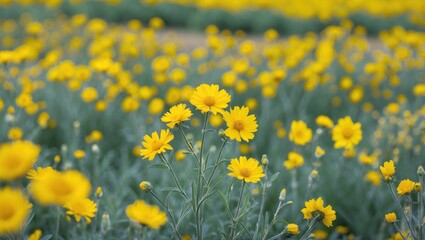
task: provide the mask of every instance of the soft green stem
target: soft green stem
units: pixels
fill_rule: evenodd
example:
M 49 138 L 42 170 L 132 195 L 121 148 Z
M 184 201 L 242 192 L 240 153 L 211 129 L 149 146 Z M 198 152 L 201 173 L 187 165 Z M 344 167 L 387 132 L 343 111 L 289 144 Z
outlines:
M 189 142 L 183 129 L 181 125 L 179 123 L 178 127 L 181 134 L 182 135 L 185 142 L 188 148 L 191 152 L 193 156 L 197 159 L 199 165 L 199 161 L 198 156 L 197 156 L 192 144 Z
M 56 224 L 55 235 L 54 235 L 56 240 L 59 239 L 59 235 L 60 221 L 60 206 L 58 206 L 56 207 L 57 213 Z
M 243 194 L 245 186 L 245 181 L 242 181 L 242 187 L 239 198 L 235 215 L 232 219 L 232 223 L 230 235 L 229 234 L 230 238 L 228 239 L 232 240 L 234 239 L 234 235 L 236 231 L 236 227 L 239 219 L 239 213 L 242 201 Z
M 418 211 L 419 229 L 419 239 L 423 239 L 424 238 L 423 233 L 423 225 L 424 209 L 424 204 L 422 188 L 423 188 L 423 176 L 419 176 L 419 181 L 421 188 L 419 192 L 418 191 L 418 196 L 419 206 Z
M 416 239 L 415 233 L 407 216 L 398 198 L 397 197 L 393 187 L 391 183 L 389 183 L 390 190 L 394 199 L 401 210 L 402 214 L 404 217 L 406 221 L 413 238 Z
M 267 187 L 268 183 L 269 185 L 268 180 L 267 169 L 267 165 L 266 165 L 264 170 L 265 176 L 265 182 L 263 186 L 262 193 L 261 203 L 260 207 L 260 211 L 258 217 L 254 234 L 254 239 L 256 239 L 259 230 L 261 218 L 263 214 L 265 202 L 265 199 Z
M 262 238 L 264 240 L 265 240 L 272 226 L 276 223 L 277 217 L 278 214 L 282 207 L 282 201 L 279 201 L 279 204 L 274 214 L 273 218 L 271 222 L 267 227 L 265 232 Z
M 319 222 L 319 220 L 320 214 L 319 214 L 317 215 L 316 215 L 310 223 L 307 230 L 306 231 L 302 236 L 300 239 L 301 240 L 305 240 L 309 238 L 310 234 L 314 229 Z
M 178 230 L 177 225 L 176 223 L 173 215 L 169 209 L 160 199 L 153 191 L 150 191 L 151 195 L 164 207 L 167 213 L 170 217 L 172 222 L 172 227 L 178 239 L 181 240 L 182 238 Z
M 218 155 L 212 171 L 210 176 L 209 177 L 207 181 L 207 186 L 209 186 L 211 182 L 219 163 L 223 150 L 228 140 L 228 138 L 226 138 L 223 142 L 220 148 L 219 153 Z
M 293 196 L 293 200 L 296 204 L 297 203 L 298 195 L 298 189 L 297 174 L 296 169 L 293 169 L 291 172 L 291 188 L 294 195 Z M 295 213 L 295 207 L 294 210 L 294 215 Z
M 187 200 L 189 200 L 189 198 L 186 194 L 182 188 L 176 175 L 172 167 L 163 154 L 159 154 L 160 159 L 166 164 L 173 177 L 176 184 L 181 193 L 185 198 Z
M 393 223 L 396 229 L 402 238 L 403 240 L 407 240 L 406 239 L 403 234 L 401 230 L 399 228 L 395 223 Z

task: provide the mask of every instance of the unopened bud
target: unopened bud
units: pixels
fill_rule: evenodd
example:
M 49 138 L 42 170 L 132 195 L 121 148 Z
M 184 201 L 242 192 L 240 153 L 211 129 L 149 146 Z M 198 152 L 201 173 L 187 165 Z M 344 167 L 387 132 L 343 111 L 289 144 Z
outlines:
M 417 192 L 421 192 L 422 188 L 421 183 L 417 182 L 416 182 L 414 186 L 414 190 Z
M 316 178 L 317 178 L 319 173 L 318 172 L 317 170 L 312 170 L 310 174 L 311 178 L 315 179 Z
M 286 190 L 287 189 L 283 188 L 282 189 L 280 192 L 279 197 L 279 201 L 283 202 L 285 200 L 286 196 Z
M 110 230 L 111 228 L 111 223 L 110 218 L 108 212 L 104 212 L 102 216 L 101 225 L 101 230 L 102 234 L 104 234 Z
M 269 162 L 266 154 L 263 154 L 262 157 L 261 161 L 262 165 L 267 166 Z
M 98 154 L 100 151 L 100 149 L 98 145 L 97 144 L 93 144 L 91 148 L 92 152 L 96 154 Z
M 219 129 L 218 134 L 220 138 L 225 139 L 226 137 L 225 133 L 223 129 Z
M 146 181 L 142 181 L 139 185 L 140 189 L 145 192 L 150 192 L 153 188 L 152 184 L 150 182 Z
M 62 158 L 58 155 L 55 155 L 54 160 L 54 161 L 56 164 L 60 163 L 61 159 Z
M 61 147 L 62 156 L 63 155 L 65 155 L 67 151 L 67 145 L 66 144 L 62 144 Z
M 78 121 L 74 121 L 73 123 L 73 127 L 76 129 L 80 128 L 80 122 Z
M 318 135 L 321 135 L 323 133 L 323 129 L 322 128 L 318 128 L 316 131 L 317 136 Z
M 417 172 L 418 175 L 421 176 L 425 175 L 425 171 L 423 167 L 421 166 L 419 166 Z
M 97 198 L 101 198 L 103 196 L 103 192 L 101 187 L 99 187 L 101 186 L 97 187 L 96 192 L 95 194 Z

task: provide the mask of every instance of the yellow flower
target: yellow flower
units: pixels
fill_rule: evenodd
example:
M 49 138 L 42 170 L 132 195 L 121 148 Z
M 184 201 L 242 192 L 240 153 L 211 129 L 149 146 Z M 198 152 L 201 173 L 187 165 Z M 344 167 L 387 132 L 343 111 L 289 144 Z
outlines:
M 169 128 L 165 130 L 161 130 L 159 136 L 156 131 L 152 133 L 152 136 L 146 135 L 144 136 L 144 140 L 142 144 L 144 148 L 140 151 L 140 155 L 145 159 L 148 158 L 150 162 L 151 161 L 155 158 L 156 154 L 160 154 L 166 152 L 166 150 L 171 150 L 173 149 L 171 145 L 170 146 L 170 141 L 174 139 L 174 135 L 170 133 L 170 132 Z
M 231 139 L 240 142 L 243 140 L 247 142 L 255 137 L 253 133 L 257 131 L 258 124 L 257 123 L 256 118 L 254 114 L 249 115 L 249 109 L 243 106 L 241 107 L 236 106 L 228 112 L 227 111 L 223 113 L 223 117 L 228 127 L 225 131 L 225 135 Z
M 78 161 L 79 160 L 85 157 L 85 154 L 84 150 L 79 149 L 75 151 L 74 152 L 74 159 L 75 157 Z
M 318 158 L 322 157 L 326 152 L 326 151 L 319 146 L 317 146 L 315 150 L 315 157 Z
M 161 211 L 158 207 L 153 205 L 149 205 L 142 200 L 137 200 L 132 204 L 127 206 L 126 210 L 126 214 L 128 218 L 141 224 L 149 227 L 154 229 L 158 229 L 159 228 L 166 223 L 167 219 L 165 213 Z
M 255 159 L 251 158 L 247 159 L 245 156 L 241 156 L 239 159 L 235 158 L 231 160 L 230 164 L 228 165 L 227 169 L 231 171 L 228 175 L 244 181 L 247 182 L 257 183 L 261 179 L 259 178 L 266 176 L 263 172 L 263 167 L 259 166 L 259 162 Z
M 393 160 L 391 160 L 383 163 L 383 166 L 380 166 L 380 170 L 386 181 L 391 181 L 392 176 L 395 174 L 395 168 Z
M 96 89 L 92 87 L 86 87 L 81 93 L 81 97 L 84 102 L 89 103 L 97 99 L 98 98 L 98 94 Z
M 34 144 L 29 141 L 17 141 L 10 143 L 5 143 L 0 145 L 0 180 L 4 180 L 8 181 L 10 180 L 14 180 L 26 174 L 26 173 L 33 165 L 37 160 L 38 157 L 41 150 L 40 146 Z
M 347 149 L 352 148 L 357 145 L 358 145 L 361 140 L 362 140 L 362 136 L 361 123 L 353 123 L 351 117 L 347 116 L 346 117 L 338 120 L 338 124 L 333 128 L 332 133 L 332 138 L 335 143 L 334 142 L 334 147 L 337 148 L 343 148 Z
M 379 172 L 375 171 L 368 171 L 365 176 L 365 180 L 376 186 L 379 186 L 381 182 L 381 174 Z
M 153 188 L 152 184 L 150 182 L 146 181 L 142 181 L 139 185 L 140 189 L 145 192 L 148 192 L 152 190 Z
M 333 121 L 327 116 L 323 115 L 319 115 L 316 119 L 316 121 L 315 119 L 317 125 L 321 127 L 330 128 L 332 128 L 334 125 Z
M 164 114 L 161 118 L 161 122 L 167 123 L 168 128 L 174 128 L 175 125 L 181 123 L 185 121 L 188 121 L 193 114 L 189 108 L 186 108 L 186 104 L 178 104 L 178 105 L 171 107 L 169 111 Z
M 290 132 L 289 136 L 289 140 L 293 142 L 298 145 L 304 145 L 311 141 L 312 137 L 312 129 L 308 128 L 305 122 L 301 120 L 297 121 L 293 121 L 291 124 Z
M 52 168 L 52 167 L 49 166 L 45 168 L 41 167 L 39 167 L 35 170 L 36 169 L 32 169 L 27 172 L 27 179 L 33 180 L 37 180 L 43 178 L 48 175 L 53 174 L 57 171 Z
M 319 229 L 319 230 L 314 231 L 312 235 L 314 235 L 314 239 L 317 240 L 322 240 L 327 239 L 329 234 L 326 231 L 322 230 Z
M 304 219 L 310 219 L 317 214 L 320 214 L 319 220 L 321 220 L 324 225 L 328 227 L 332 226 L 332 222 L 337 219 L 336 218 L 336 213 L 332 208 L 330 205 L 324 207 L 324 202 L 323 200 L 320 196 L 317 200 L 313 199 L 309 200 L 310 201 L 305 202 L 305 207 L 300 211 L 304 214 Z
M 401 195 L 405 195 L 409 194 L 413 191 L 415 186 L 415 182 L 414 182 L 409 179 L 405 179 L 400 182 L 397 188 L 397 194 Z
M 163 111 L 165 103 L 163 102 L 165 101 L 160 98 L 155 98 L 151 100 L 148 105 L 148 112 L 153 115 L 155 115 L 161 113 Z
M 17 232 L 21 230 L 27 218 L 29 211 L 32 206 L 29 202 L 24 195 L 21 190 L 16 190 L 9 187 L 5 187 L 0 190 L 0 235 Z
M 368 155 L 363 152 L 362 153 L 361 152 L 359 156 L 359 160 L 362 164 L 369 165 L 374 165 L 378 159 L 377 157 L 378 156 L 374 154 Z
M 223 89 L 219 91 L 219 86 L 215 84 L 210 85 L 204 84 L 200 84 L 195 90 L 191 97 L 190 102 L 194 106 L 203 113 L 209 112 L 210 111 L 214 114 L 218 113 L 223 113 L 225 108 L 227 108 L 228 104 L 231 100 L 231 96 Z
M 394 223 L 397 219 L 397 217 L 395 213 L 394 212 L 390 212 L 392 213 L 385 214 L 385 220 L 389 223 Z
M 43 232 L 39 229 L 37 229 L 26 239 L 29 240 L 40 240 L 42 233 Z
M 138 100 L 132 97 L 127 97 L 123 99 L 121 103 L 121 109 L 125 112 L 133 112 L 137 110 L 140 106 L 140 104 Z
M 66 214 L 69 216 L 74 216 L 75 220 L 80 223 L 81 217 L 85 219 L 86 224 L 90 224 L 91 222 L 91 218 L 95 217 L 95 215 L 97 211 L 97 204 L 91 200 L 87 198 L 81 198 L 83 199 L 78 199 L 71 201 L 65 203 L 63 207 L 67 209 Z
M 36 177 L 32 179 L 29 189 L 29 191 L 36 201 L 43 205 L 47 205 L 51 204 L 62 205 L 68 202 L 77 201 L 75 200 L 87 198 L 89 193 L 90 193 L 91 185 L 87 178 L 81 173 L 77 171 L 73 170 L 63 172 L 51 171 L 44 171 L 43 174 Z
M 171 67 L 172 63 L 170 59 L 168 57 L 164 56 L 159 56 L 155 58 L 154 58 L 152 62 L 152 69 L 156 72 L 165 72 Z
M 11 140 L 15 140 L 13 141 L 20 140 L 22 138 L 23 134 L 23 133 L 22 129 L 21 129 L 17 127 L 12 127 L 14 128 L 9 129 L 8 134 L 8 138 Z
M 300 233 L 299 228 L 299 226 L 298 225 L 293 223 L 289 223 L 286 227 L 288 232 L 290 232 L 288 233 L 294 236 L 299 234 Z
M 284 164 L 285 168 L 289 170 L 300 167 L 301 166 L 304 164 L 304 160 L 303 156 L 296 152 L 289 152 L 288 157 L 288 159 L 284 161 Z

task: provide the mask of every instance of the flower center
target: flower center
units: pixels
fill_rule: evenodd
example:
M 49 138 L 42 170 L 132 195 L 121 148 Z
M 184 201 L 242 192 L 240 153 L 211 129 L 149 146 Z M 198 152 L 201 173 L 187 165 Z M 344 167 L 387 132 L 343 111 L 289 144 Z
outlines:
M 234 122 L 233 127 L 235 130 L 240 131 L 244 129 L 244 126 L 242 121 L 238 120 Z
M 6 159 L 5 163 L 6 167 L 10 170 L 15 169 L 20 165 L 20 159 L 16 156 L 9 156 L 11 157 L 6 157 Z
M 353 136 L 353 132 L 351 128 L 344 128 L 342 132 L 342 134 L 344 137 L 344 138 L 348 139 L 352 137 Z
M 3 220 L 8 220 L 13 217 L 14 213 L 15 215 L 15 210 L 12 205 L 11 205 L 7 203 L 2 203 L 2 208 L 0 208 L 0 219 Z
M 154 151 L 158 151 L 162 146 L 163 145 L 161 141 L 157 140 L 153 140 L 152 144 L 152 148 Z
M 53 181 L 51 182 L 50 187 L 50 188 L 56 195 L 65 196 L 71 193 L 72 192 L 72 188 L 67 182 L 57 179 L 59 180 Z
M 246 178 L 250 177 L 251 173 L 250 169 L 246 168 L 242 168 L 240 171 L 240 175 L 244 177 L 245 178 Z
M 215 103 L 215 100 L 213 96 L 207 96 L 206 98 L 205 96 L 204 103 L 204 104 L 208 106 L 208 107 L 212 107 Z

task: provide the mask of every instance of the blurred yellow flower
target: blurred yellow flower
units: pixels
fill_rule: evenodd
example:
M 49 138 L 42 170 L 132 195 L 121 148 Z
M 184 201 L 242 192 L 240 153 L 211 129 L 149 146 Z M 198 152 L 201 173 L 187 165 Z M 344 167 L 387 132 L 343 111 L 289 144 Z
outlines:
M 121 104 L 121 108 L 123 112 L 133 112 L 137 110 L 140 106 L 140 104 L 138 100 L 132 97 L 126 97 L 122 100 Z
M 161 118 L 161 122 L 167 123 L 168 128 L 174 128 L 175 125 L 181 123 L 185 121 L 188 121 L 193 114 L 189 108 L 186 108 L 186 104 L 178 104 L 178 105 L 171 107 L 169 111 L 164 114 Z
M 332 226 L 332 222 L 336 220 L 336 212 L 333 210 L 331 205 L 324 207 L 324 203 L 323 199 L 320 197 L 317 199 L 312 199 L 308 201 L 305 202 L 305 207 L 300 211 L 304 214 L 304 219 L 310 219 L 316 216 L 316 214 L 319 214 L 320 216 L 318 220 L 323 222 L 324 226 L 330 227 Z
M 287 224 L 286 228 L 289 234 L 293 236 L 298 235 L 300 232 L 299 227 L 298 225 L 293 223 L 288 223 L 290 224 Z
M 200 84 L 195 90 L 190 99 L 190 103 L 203 113 L 210 112 L 210 111 L 214 114 L 219 113 L 223 113 L 225 108 L 227 108 L 228 104 L 231 100 L 231 96 L 223 89 L 219 91 L 219 86 L 215 84 L 210 85 L 204 84 Z
M 75 157 L 78 161 L 79 160 L 85 157 L 85 153 L 84 150 L 78 149 L 76 151 L 75 149 L 73 156 L 74 154 L 74 159 Z
M 334 147 L 338 149 L 339 148 L 343 148 L 347 149 L 352 148 L 357 145 L 359 144 L 359 143 L 362 139 L 362 134 L 361 123 L 357 122 L 358 123 L 353 123 L 351 117 L 347 116 L 338 120 L 338 124 L 332 129 L 332 139 L 334 142 Z
M 91 218 L 95 217 L 95 215 L 97 211 L 97 204 L 91 200 L 87 198 L 84 198 L 80 199 L 76 199 L 65 203 L 63 207 L 67 209 L 66 214 L 69 216 L 74 216 L 76 222 L 80 222 L 82 217 L 83 219 L 84 217 L 86 225 L 91 223 Z
M 330 128 L 332 128 L 334 125 L 333 121 L 327 116 L 323 115 L 319 115 L 316 119 L 316 121 L 315 119 L 317 125 L 321 127 Z
M 128 205 L 126 209 L 126 214 L 128 218 L 141 224 L 153 229 L 158 229 L 166 223 L 167 219 L 166 214 L 160 210 L 157 206 L 147 204 L 142 200 L 137 200 L 132 204 Z
M 173 148 L 169 143 L 174 139 L 174 135 L 170 133 L 170 132 L 169 128 L 165 130 L 161 130 L 159 136 L 156 131 L 152 133 L 152 136 L 146 135 L 144 136 L 142 144 L 144 148 L 140 151 L 140 154 L 143 158 L 144 159 L 148 158 L 149 161 L 152 161 L 158 153 L 159 154 L 163 153 L 168 150 L 172 150 Z
M 0 235 L 4 235 L 13 233 L 18 232 L 22 230 L 30 210 L 32 206 L 25 196 L 21 190 L 16 190 L 9 187 L 5 187 L 0 189 Z
M 397 217 L 395 213 L 394 212 L 390 212 L 392 213 L 385 214 L 385 220 L 389 223 L 394 223 L 397 219 Z
M 265 176 L 262 166 L 260 166 L 258 161 L 256 159 L 250 158 L 248 159 L 244 156 L 242 156 L 238 158 L 233 158 L 227 168 L 230 172 L 228 175 L 236 178 L 245 182 L 249 182 L 256 183 L 263 177 Z
M 307 125 L 304 121 L 300 120 L 298 121 L 292 121 L 289 136 L 289 140 L 293 142 L 298 145 L 304 145 L 310 142 L 312 138 L 312 131 L 311 129 L 307 127 Z
M 28 236 L 27 240 L 39 240 L 41 239 L 42 231 L 40 229 L 36 229 L 35 231 Z
M 0 145 L 0 180 L 7 181 L 14 180 L 26 174 L 36 161 L 41 151 L 41 146 L 36 145 L 29 141 L 18 141 L 10 143 L 4 143 Z
M 16 140 L 20 140 L 22 138 L 23 134 L 23 133 L 22 129 L 21 129 L 17 127 L 13 127 L 9 129 L 8 134 L 8 139 L 16 141 Z
M 148 107 L 148 112 L 153 115 L 155 115 L 161 113 L 163 110 L 165 105 L 164 100 L 163 100 L 160 98 L 154 98 L 149 102 Z
M 414 182 L 409 179 L 405 179 L 400 182 L 397 188 L 397 194 L 402 195 L 407 195 L 411 193 L 414 189 L 415 185 L 415 182 Z
M 377 186 L 379 186 L 381 182 L 381 174 L 379 172 L 375 171 L 368 171 L 365 176 L 364 179 L 368 182 L 369 182 L 374 185 Z
M 284 161 L 284 163 L 283 164 L 286 169 L 289 170 L 300 167 L 304 164 L 304 159 L 302 155 L 296 152 L 291 151 L 288 155 L 288 159 Z
M 254 138 L 254 134 L 257 130 L 258 125 L 254 114 L 249 115 L 249 110 L 246 106 L 239 107 L 237 106 L 230 110 L 230 112 L 225 111 L 223 114 L 223 118 L 226 123 L 227 127 L 225 131 L 225 135 L 231 139 L 240 142 L 243 140 L 247 142 Z
M 84 102 L 88 103 L 92 102 L 98 98 L 98 94 L 96 88 L 90 87 L 86 87 L 81 93 L 81 97 Z

